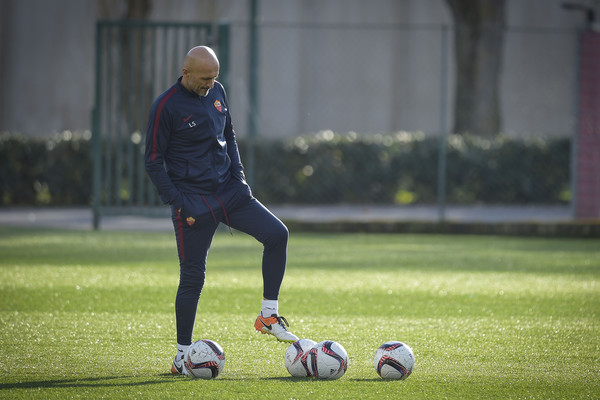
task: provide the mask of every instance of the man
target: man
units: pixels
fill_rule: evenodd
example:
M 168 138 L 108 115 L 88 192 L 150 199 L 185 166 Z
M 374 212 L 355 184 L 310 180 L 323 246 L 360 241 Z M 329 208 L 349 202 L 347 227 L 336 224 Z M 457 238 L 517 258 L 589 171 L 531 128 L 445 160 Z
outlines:
M 278 297 L 286 266 L 288 231 L 284 224 L 254 198 L 246 182 L 239 154 L 224 87 L 216 80 L 219 74 L 219 62 L 212 48 L 199 46 L 191 49 L 184 60 L 181 76 L 175 84 L 155 100 L 150 111 L 146 138 L 145 157 L 146 170 L 157 189 L 163 202 L 171 205 L 180 266 L 180 278 L 175 302 L 177 337 L 177 352 L 171 369 L 174 374 L 185 374 L 183 355 L 192 342 L 192 335 L 198 302 L 205 280 L 206 259 L 215 232 L 220 222 L 254 237 L 265 246 L 262 261 L 263 287 L 262 309 L 255 322 L 255 330 L 273 335 L 280 341 L 293 342 L 299 338 L 287 330 L 288 322 L 278 313 Z

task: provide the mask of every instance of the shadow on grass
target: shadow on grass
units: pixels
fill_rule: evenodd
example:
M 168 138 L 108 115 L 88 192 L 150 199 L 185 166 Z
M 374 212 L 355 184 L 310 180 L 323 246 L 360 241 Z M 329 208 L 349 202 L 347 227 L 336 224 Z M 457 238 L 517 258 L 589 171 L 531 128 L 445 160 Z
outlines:
M 329 380 L 324 379 L 317 379 L 309 377 L 293 377 L 289 376 L 287 377 L 275 377 L 259 378 L 258 380 L 272 381 L 289 382 L 325 382 Z M 384 382 L 384 380 L 376 377 L 377 378 L 341 378 L 342 380 L 346 380 L 352 382 Z
M 268 377 L 262 378 L 258 377 L 256 380 L 274 381 L 287 382 L 296 382 L 311 381 L 314 379 L 307 377 L 297 377 L 287 376 L 283 376 L 281 377 Z
M 148 380 L 147 378 L 135 376 L 110 376 L 106 377 L 100 377 L 78 378 L 53 380 L 33 381 L 9 383 L 0 383 L 0 390 L 17 389 L 57 388 L 105 387 L 121 386 L 140 386 L 164 383 L 168 383 L 172 379 L 154 379 Z M 161 374 L 159 378 L 168 378 L 173 377 L 173 374 Z
M 175 376 L 169 373 L 165 373 L 157 376 L 151 379 L 135 376 L 115 376 L 101 377 L 79 378 L 22 382 L 8 383 L 0 383 L 0 390 L 23 389 L 79 388 L 110 387 L 121 387 L 126 386 L 133 387 L 180 381 L 180 377 Z M 289 377 L 277 377 L 259 378 L 255 380 L 287 382 L 314 382 L 327 381 L 306 377 L 307 378 L 287 376 Z M 373 381 L 384 382 L 379 378 L 350 378 L 349 381 L 354 382 L 364 382 Z M 221 378 L 217 380 L 231 380 L 238 381 L 239 379 Z

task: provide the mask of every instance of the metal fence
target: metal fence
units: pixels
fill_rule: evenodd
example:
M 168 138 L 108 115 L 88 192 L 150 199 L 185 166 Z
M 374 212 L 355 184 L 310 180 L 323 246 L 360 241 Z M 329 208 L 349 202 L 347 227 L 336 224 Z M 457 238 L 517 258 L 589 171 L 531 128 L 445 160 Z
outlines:
M 578 31 L 561 29 L 507 28 L 504 32 L 505 42 L 500 89 L 503 129 L 494 136 L 459 135 L 452 133 L 452 114 L 455 70 L 452 38 L 455 27 L 363 24 L 295 24 L 266 22 L 261 25 L 263 46 L 261 64 L 270 66 L 278 59 L 300 60 L 295 47 L 287 48 L 282 41 L 291 39 L 308 42 L 297 47 L 305 51 L 309 41 L 311 61 L 292 71 L 298 74 L 300 96 L 293 90 L 285 93 L 294 108 L 286 108 L 281 97 L 262 91 L 259 133 L 276 132 L 283 121 L 267 111 L 276 109 L 291 120 L 298 119 L 296 130 L 317 133 L 283 138 L 262 138 L 255 147 L 256 157 L 254 190 L 267 204 L 395 204 L 401 206 L 420 204 L 436 205 L 442 221 L 446 204 L 560 205 L 567 207 L 576 200 L 573 161 L 576 156 L 578 83 Z M 295 87 L 289 75 L 276 73 L 284 66 L 279 63 L 261 76 L 273 87 Z M 366 70 L 356 58 L 357 54 L 372 62 Z M 404 60 L 417 59 L 412 65 Z
M 256 136 L 238 135 L 242 157 L 252 174 L 253 192 L 267 204 L 377 204 L 396 205 L 432 204 L 437 206 L 440 220 L 444 220 L 444 209 L 447 204 L 569 205 L 574 202 L 577 134 L 578 51 L 557 54 L 552 44 L 577 43 L 580 32 L 512 29 L 505 32 L 508 58 L 504 65 L 503 104 L 506 130 L 493 137 L 452 134 L 451 129 L 451 112 L 453 57 L 450 37 L 452 30 L 446 27 L 419 28 L 367 26 L 354 33 L 364 43 L 376 42 L 384 29 L 398 51 L 406 50 L 423 35 L 432 47 L 417 53 L 429 75 L 424 79 L 438 83 L 424 88 L 413 82 L 389 82 L 394 73 L 369 75 L 370 84 L 380 87 L 393 86 L 386 93 L 398 99 L 397 90 L 402 90 L 408 98 L 399 98 L 397 113 L 383 116 L 375 109 L 359 116 L 353 109 L 368 109 L 369 99 L 349 99 L 340 95 L 338 86 L 323 83 L 333 76 L 355 76 L 357 71 L 346 55 L 354 43 L 345 43 L 347 27 L 292 26 L 263 23 L 261 27 L 261 72 L 254 83 L 261 95 Z M 136 213 L 154 211 L 159 203 L 155 190 L 146 176 L 143 163 L 143 138 L 148 110 L 153 99 L 170 85 L 179 73 L 180 63 L 186 50 L 199 43 L 210 44 L 217 48 L 222 67 L 220 80 L 227 86 L 231 82 L 239 96 L 240 89 L 228 78 L 230 27 L 222 25 L 141 23 L 103 21 L 98 24 L 96 99 L 93 142 L 94 172 L 94 225 L 98 227 L 100 215 L 108 213 Z M 295 37 L 320 37 L 320 41 L 310 42 L 311 51 L 328 56 L 329 64 L 319 60 L 306 64 L 299 77 L 314 77 L 332 90 L 320 92 L 319 106 L 300 96 L 291 105 L 281 101 L 281 97 L 269 96 L 265 85 L 279 87 L 284 83 L 275 76 L 266 76 L 271 68 L 283 68 L 276 62 L 285 58 L 289 48 L 277 42 L 290 37 L 290 29 Z M 263 134 L 275 124 L 269 110 L 276 109 L 286 116 L 298 113 L 298 104 L 303 114 L 316 116 L 297 125 L 297 131 L 318 132 L 295 136 L 275 137 Z M 364 130 L 364 123 L 373 125 L 383 118 L 390 122 L 375 133 Z M 239 106 L 233 117 L 238 127 L 250 119 Z M 367 56 L 375 58 L 388 51 L 385 45 L 375 46 Z M 554 65 L 546 82 L 532 77 L 547 73 L 543 65 Z M 329 121 L 318 117 L 328 114 L 337 115 L 338 121 Z M 326 38 L 333 32 L 341 42 Z M 556 130 L 547 132 L 548 119 Z M 531 51 L 514 51 L 519 47 L 535 49 Z M 417 108 L 426 109 L 428 113 L 416 112 Z M 288 79 L 287 74 L 279 74 L 281 79 Z
M 182 61 L 190 48 L 199 44 L 211 45 L 218 54 L 221 62 L 220 81 L 227 85 L 229 78 L 229 26 L 200 23 L 169 23 L 119 20 L 115 21 L 98 21 L 96 33 L 96 67 L 95 106 L 93 114 L 92 154 L 93 162 L 93 199 L 94 227 L 98 229 L 101 214 L 120 213 L 136 213 L 160 204 L 157 194 L 145 172 L 144 163 L 144 140 L 148 111 L 154 99 L 171 85 L 180 74 Z

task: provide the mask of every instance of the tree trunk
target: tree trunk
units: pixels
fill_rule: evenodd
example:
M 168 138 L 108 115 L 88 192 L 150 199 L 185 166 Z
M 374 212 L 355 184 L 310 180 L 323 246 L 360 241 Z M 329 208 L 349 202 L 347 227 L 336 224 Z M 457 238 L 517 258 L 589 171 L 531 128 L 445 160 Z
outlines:
M 127 9 L 127 14 L 126 19 L 147 19 L 150 13 L 152 7 L 151 4 L 151 0 L 128 0 Z
M 501 127 L 499 85 L 503 52 L 503 42 L 505 18 L 505 0 L 447 0 L 455 21 L 455 44 L 456 82 L 454 120 L 453 133 L 471 133 L 484 136 L 498 135 Z

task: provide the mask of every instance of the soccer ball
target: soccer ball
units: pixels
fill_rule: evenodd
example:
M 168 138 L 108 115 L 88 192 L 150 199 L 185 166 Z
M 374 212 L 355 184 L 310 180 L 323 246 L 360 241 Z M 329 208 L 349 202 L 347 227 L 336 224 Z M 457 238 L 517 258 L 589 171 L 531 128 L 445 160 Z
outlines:
M 342 345 L 334 341 L 326 340 L 316 344 L 305 354 L 306 360 L 302 361 L 306 363 L 309 372 L 311 376 L 321 379 L 326 379 L 333 380 L 342 377 L 346 372 L 348 365 L 348 356 L 346 351 Z
M 205 339 L 194 342 L 189 348 L 184 356 L 184 365 L 191 376 L 195 378 L 208 379 L 216 378 L 224 368 L 225 362 L 225 355 L 223 350 L 219 344 L 211 340 Z
M 305 377 L 310 376 L 306 362 L 306 357 L 302 357 L 317 343 L 310 339 L 300 339 L 290 345 L 285 352 L 284 360 L 286 368 L 293 377 Z
M 412 349 L 407 345 L 398 341 L 389 341 L 380 346 L 375 352 L 374 363 L 375 371 L 384 379 L 404 380 L 410 375 L 413 369 L 415 361 L 414 355 Z

